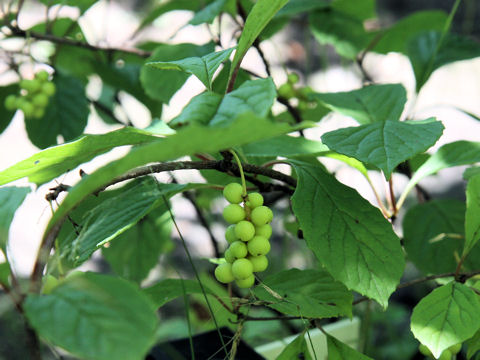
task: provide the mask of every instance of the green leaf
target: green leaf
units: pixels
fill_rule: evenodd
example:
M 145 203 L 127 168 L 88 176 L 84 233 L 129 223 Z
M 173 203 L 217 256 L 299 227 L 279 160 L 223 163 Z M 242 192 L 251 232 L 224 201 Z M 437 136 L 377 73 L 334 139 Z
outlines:
M 305 332 L 300 333 L 294 340 L 287 345 L 276 359 L 277 360 L 286 360 L 299 359 L 312 360 L 312 359 L 307 343 L 305 339 Z
M 462 201 L 442 199 L 416 205 L 410 208 L 406 214 L 403 221 L 404 246 L 409 260 L 413 262 L 417 268 L 425 274 L 434 274 L 451 272 L 455 270 L 457 263 L 455 254 L 460 254 L 463 246 L 463 237 L 465 214 L 465 205 Z M 422 221 L 418 221 L 421 217 Z
M 276 97 L 276 91 L 275 86 L 271 78 L 265 78 L 267 79 L 248 80 L 237 89 L 225 95 L 214 117 L 210 122 L 210 126 L 218 125 L 225 126 L 231 124 L 238 115 L 247 112 L 252 112 L 258 116 L 265 117 L 269 112 L 273 104 Z
M 76 7 L 80 9 L 81 13 L 83 13 L 94 4 L 99 0 L 40 0 L 42 3 L 50 7 L 51 6 L 58 4 Z
M 0 185 L 2 185 L 28 176 L 29 181 L 39 185 L 43 184 L 89 160 L 116 147 L 126 145 L 137 145 L 160 139 L 145 131 L 129 127 L 99 135 L 85 135 L 74 141 L 46 149 L 0 172 Z
M 339 340 L 333 337 L 334 336 L 327 335 L 328 359 L 331 360 L 372 360 L 371 358 L 353 349 Z
M 140 81 L 147 94 L 152 98 L 163 103 L 168 103 L 173 95 L 179 90 L 186 81 L 190 75 L 176 71 L 162 70 L 149 66 L 142 66 L 140 74 Z M 158 46 L 150 57 L 146 60 L 145 64 L 160 62 L 165 62 L 170 63 L 174 61 L 192 57 L 195 58 L 201 57 L 214 51 L 214 44 L 210 43 L 200 46 L 187 43 L 174 45 L 164 44 Z M 202 59 L 198 59 L 197 62 L 190 63 L 195 60 L 189 60 L 182 64 L 182 70 L 188 69 L 188 73 L 192 73 L 192 69 L 195 68 L 195 76 L 200 71 L 198 68 L 198 61 L 201 66 L 201 76 L 206 76 L 207 70 L 205 70 L 206 63 Z M 211 60 L 212 64 L 215 61 Z
M 191 123 L 195 123 L 199 125 L 207 125 L 212 118 L 214 117 L 223 98 L 222 96 L 214 92 L 206 91 L 192 98 L 190 102 L 185 106 L 181 113 L 168 123 L 170 126 L 175 127 L 183 126 Z
M 331 4 L 332 9 L 336 10 L 341 12 L 355 17 L 361 20 L 367 20 L 376 17 L 376 0 L 334 0 Z
M 243 152 L 245 156 L 264 157 L 276 157 L 280 156 L 285 157 L 291 157 L 309 155 L 319 155 L 329 151 L 328 147 L 319 141 L 309 140 L 302 137 L 297 137 L 285 135 L 281 135 L 281 136 L 248 144 L 243 147 Z
M 160 255 L 172 249 L 174 245 L 170 239 L 172 225 L 170 214 L 166 211 L 166 207 L 162 205 L 140 220 L 137 224 L 121 234 L 112 242 L 108 248 L 102 248 L 102 254 L 117 274 L 129 280 L 140 282 L 146 278 L 153 267 L 158 263 Z
M 246 113 L 240 116 L 231 124 L 227 127 L 206 127 L 193 124 L 164 139 L 160 139 L 151 143 L 135 148 L 122 158 L 112 162 L 84 178 L 75 186 L 71 188 L 64 200 L 53 216 L 48 226 L 47 232 L 73 208 L 89 195 L 108 183 L 113 179 L 136 167 L 153 162 L 160 162 L 198 153 L 210 153 L 229 148 L 290 132 L 296 129 L 284 124 L 276 124 L 250 113 Z
M 290 269 L 272 275 L 262 280 L 262 284 L 255 287 L 254 292 L 257 297 L 263 301 L 272 302 L 268 306 L 283 313 L 295 316 L 300 316 L 308 318 L 323 318 L 343 316 L 352 316 L 352 307 L 353 295 L 347 290 L 343 284 L 334 280 L 327 272 L 313 269 L 306 270 Z
M 9 230 L 11 222 L 14 216 L 17 209 L 23 202 L 26 196 L 30 192 L 30 188 L 20 187 L 4 187 L 0 189 L 0 248 L 6 255 L 6 249 L 8 241 Z
M 443 351 L 449 347 L 456 344 L 461 343 L 473 336 L 480 327 L 480 318 L 478 315 L 480 311 L 480 301 L 475 293 L 465 285 L 455 282 L 451 282 L 448 284 L 437 288 L 419 302 L 414 308 L 411 319 L 411 330 L 415 337 L 423 344 L 427 346 L 437 359 Z
M 324 9 L 330 7 L 330 2 L 323 0 L 290 0 L 283 8 L 279 10 L 275 16 L 276 18 L 281 17 L 288 16 L 292 16 L 300 13 L 307 12 L 318 9 Z
M 322 136 L 322 140 L 330 149 L 342 154 L 355 158 L 365 163 L 373 165 L 382 170 L 388 180 L 391 174 L 398 164 L 424 151 L 433 146 L 443 133 L 444 127 L 441 122 L 437 121 L 433 118 L 423 121 L 407 121 L 403 122 L 393 121 L 377 122 L 357 127 L 350 127 L 328 132 Z
M 212 87 L 213 76 L 215 72 L 222 63 L 228 59 L 234 48 L 218 51 L 220 52 L 211 53 L 201 57 L 192 57 L 170 62 L 148 62 L 145 64 L 156 69 L 167 70 L 176 70 L 195 75 L 210 91 Z
M 298 176 L 298 184 L 292 199 L 293 210 L 299 222 L 308 246 L 333 277 L 348 287 L 379 302 L 385 309 L 389 297 L 398 284 L 404 268 L 403 252 L 398 238 L 393 231 L 391 224 L 383 217 L 380 211 L 359 195 L 355 190 L 340 183 L 334 177 L 320 168 L 309 165 L 305 163 L 293 162 Z
M 77 356 L 94 360 L 129 359 L 139 359 L 144 357 L 155 340 L 155 334 L 158 322 L 154 305 L 147 296 L 141 293 L 137 287 L 127 281 L 109 276 L 88 272 L 73 275 L 67 278 L 48 295 L 42 295 L 29 294 L 24 304 L 25 313 L 30 324 L 41 337 Z
M 480 174 L 471 178 L 468 183 L 466 192 L 467 202 L 467 207 L 465 217 L 465 244 L 463 252 L 463 256 L 466 256 L 478 241 L 480 238 Z
M 167 279 L 161 281 L 150 287 L 143 289 L 143 291 L 154 303 L 157 309 L 165 304 L 183 295 L 184 293 L 189 294 L 202 294 L 201 288 L 197 281 L 190 280 L 176 279 Z M 204 287 L 206 294 L 212 294 L 212 292 L 208 287 Z
M 10 123 L 16 111 L 7 111 L 4 105 L 6 97 L 10 95 L 18 95 L 18 87 L 17 83 L 12 85 L 4 86 L 0 87 L 0 106 L 2 107 L 2 111 L 0 113 L 0 134 L 5 130 Z
M 36 147 L 43 148 L 57 144 L 57 138 L 60 134 L 65 141 L 69 141 L 81 135 L 87 124 L 89 112 L 88 103 L 85 93 L 85 86 L 76 78 L 56 73 L 53 81 L 56 86 L 56 92 L 49 100 L 45 115 L 41 119 L 31 118 L 26 118 L 25 121 L 26 128 L 29 138 Z
M 480 166 L 474 166 L 467 168 L 463 173 L 463 179 L 469 181 L 469 180 L 477 175 L 480 175 Z
M 289 1 L 287 0 L 258 0 L 253 7 L 247 18 L 241 35 L 239 40 L 238 45 L 232 64 L 230 71 L 229 78 L 230 79 L 236 69 L 240 67 L 240 63 L 248 50 L 265 27 L 279 10 Z
M 456 166 L 473 164 L 480 161 L 480 142 L 457 141 L 452 143 L 446 144 L 439 148 L 436 153 L 431 156 L 414 174 L 407 185 L 401 199 L 399 199 L 399 205 L 404 198 L 405 198 L 409 191 L 413 189 L 420 180 L 443 169 Z
M 363 125 L 378 122 L 398 120 L 403 111 L 404 106 L 406 102 L 406 92 L 404 87 L 399 84 L 383 84 L 381 85 L 372 85 L 361 88 L 361 89 L 348 92 L 328 93 L 315 93 L 311 95 L 312 99 L 318 100 L 324 105 L 332 110 L 344 115 L 349 116 L 356 120 L 359 124 Z
M 0 284 L 9 285 L 9 280 L 11 273 L 11 268 L 9 263 L 7 262 L 2 262 L 4 263 L 0 263 Z
M 405 54 L 408 52 L 407 46 L 410 40 L 420 33 L 431 30 L 438 31 L 442 31 L 445 25 L 447 19 L 447 15 L 444 11 L 436 10 L 430 10 L 428 11 L 418 11 L 402 19 L 389 28 L 383 31 L 379 34 L 380 38 L 372 50 L 379 53 L 386 54 L 390 52 L 397 52 Z
M 73 231 L 69 238 L 62 242 L 59 249 L 61 256 L 65 258 L 75 266 L 79 265 L 89 258 L 93 252 L 101 247 L 106 243 L 112 240 L 133 226 L 146 215 L 154 209 L 164 203 L 164 197 L 171 196 L 190 187 L 184 184 L 161 184 L 156 182 L 153 178 L 148 177 L 136 181 L 134 185 L 130 187 L 117 196 L 106 200 L 93 209 L 86 213 L 81 222 L 82 227 L 78 235 Z
M 471 359 L 479 350 L 480 352 L 480 331 L 477 331 L 473 337 L 469 339 L 466 343 L 467 347 L 467 359 Z
M 195 14 L 195 15 L 189 22 L 189 24 L 194 25 L 199 25 L 205 23 L 211 24 L 215 18 L 215 17 L 219 15 L 228 0 L 215 0 L 204 8 Z

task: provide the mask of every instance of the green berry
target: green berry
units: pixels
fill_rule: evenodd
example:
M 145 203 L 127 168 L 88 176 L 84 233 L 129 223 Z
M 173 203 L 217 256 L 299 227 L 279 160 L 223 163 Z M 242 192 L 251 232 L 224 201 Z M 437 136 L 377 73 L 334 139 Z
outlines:
M 432 357 L 433 359 L 433 354 L 431 352 L 428 347 L 422 344 L 420 344 L 419 347 L 419 352 L 428 357 Z
M 456 354 L 460 352 L 462 347 L 462 343 L 458 343 L 458 344 L 452 346 L 447 349 L 453 354 Z
M 298 107 L 298 110 L 303 111 L 305 111 L 309 109 L 309 105 L 308 102 L 304 101 L 305 100 L 300 100 L 297 107 Z
M 255 278 L 253 274 L 251 275 L 245 279 L 239 279 L 235 280 L 235 284 L 236 283 L 238 287 L 243 288 L 249 288 L 253 286 L 255 281 Z
M 230 245 L 229 249 L 229 253 L 238 259 L 243 258 L 245 258 L 248 252 L 247 247 L 247 246 L 244 242 L 240 241 L 236 241 Z
M 306 87 L 299 89 L 298 93 L 300 98 L 304 99 L 308 99 L 310 94 L 314 93 L 313 89 L 312 88 L 307 86 L 308 87 Z
M 292 84 L 296 84 L 299 80 L 299 75 L 297 73 L 291 72 L 293 73 L 288 74 L 288 83 Z
M 235 224 L 245 219 L 246 214 L 245 211 L 240 205 L 236 204 L 229 204 L 224 208 L 223 212 L 223 216 L 226 221 L 231 224 Z
M 444 350 L 438 359 L 439 360 L 451 360 L 452 356 L 452 353 L 447 349 L 445 350 Z
M 42 93 L 40 93 L 33 96 L 32 101 L 33 105 L 37 107 L 40 107 L 45 108 L 48 104 L 49 99 L 48 96 Z
M 237 225 L 229 225 L 225 233 L 225 237 L 228 243 L 230 244 L 234 242 L 235 241 L 239 240 L 237 236 L 235 234 L 235 226 Z
M 21 102 L 20 111 L 21 109 L 24 114 L 24 115 L 26 118 L 30 118 L 34 115 L 35 109 L 34 105 L 26 100 L 25 100 Z
M 273 213 L 272 212 L 268 207 L 264 206 L 260 206 L 252 210 L 251 215 L 251 221 L 257 226 L 265 225 L 266 224 L 272 221 L 273 217 Z
M 20 87 L 27 91 L 29 92 L 27 93 L 34 93 L 39 91 L 42 87 L 42 85 L 40 81 L 35 79 L 33 80 L 24 79 L 20 81 Z
M 256 236 L 251 240 L 249 241 L 247 245 L 248 251 L 251 255 L 256 256 L 265 255 L 269 252 L 271 247 L 269 241 L 265 238 L 261 236 Z
M 42 293 L 45 294 L 50 294 L 53 290 L 59 283 L 58 279 L 53 276 L 49 274 L 45 276 L 43 280 Z
M 49 97 L 55 94 L 56 90 L 56 87 L 54 83 L 50 82 L 44 82 L 41 89 L 43 93 Z
M 44 82 L 48 80 L 49 75 L 47 71 L 43 70 L 41 70 L 35 74 L 35 78 L 42 82 Z
M 258 193 L 255 192 L 253 193 L 248 194 L 248 202 L 249 207 L 253 209 L 263 205 L 264 200 L 262 195 Z
M 233 204 L 238 204 L 242 202 L 243 201 L 242 192 L 243 194 L 243 189 L 241 185 L 237 183 L 231 183 L 224 187 L 223 194 L 227 201 Z
M 268 260 L 266 256 L 262 255 L 258 256 L 250 256 L 249 255 L 248 260 L 250 260 L 253 266 L 253 272 L 261 272 L 267 269 L 268 265 Z
M 227 249 L 224 254 L 225 259 L 227 262 L 228 263 L 233 263 L 236 259 L 236 258 L 232 253 L 230 250 L 231 249 Z
M 246 279 L 252 275 L 253 271 L 253 266 L 251 262 L 247 259 L 246 258 L 242 258 L 237 260 L 232 264 L 232 272 L 235 279 Z
M 257 226 L 255 231 L 255 235 L 262 236 L 268 239 L 271 237 L 272 233 L 272 227 L 268 224 L 264 224 L 266 225 Z
M 9 95 L 5 98 L 4 105 L 7 111 L 13 111 L 17 109 L 17 96 L 16 96 L 12 94 L 10 95 Z
M 218 265 L 215 270 L 215 276 L 218 281 L 226 284 L 231 282 L 235 279 L 232 272 L 232 264 L 228 263 L 224 263 L 219 265 Z
M 245 220 L 242 220 L 235 225 L 235 235 L 241 240 L 246 242 L 250 240 L 254 237 L 255 233 L 255 229 L 254 225 L 250 222 Z
M 40 107 L 36 107 L 34 111 L 32 117 L 36 119 L 38 119 L 42 118 L 45 114 L 45 108 Z
M 284 83 L 286 84 L 282 84 L 278 89 L 278 95 L 281 97 L 288 99 L 295 97 L 295 92 L 291 84 L 289 83 Z

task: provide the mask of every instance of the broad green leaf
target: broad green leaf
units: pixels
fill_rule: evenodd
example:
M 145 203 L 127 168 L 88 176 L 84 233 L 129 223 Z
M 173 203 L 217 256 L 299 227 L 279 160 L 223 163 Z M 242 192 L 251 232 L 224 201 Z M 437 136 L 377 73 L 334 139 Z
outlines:
M 248 80 L 237 89 L 225 95 L 215 115 L 209 124 L 212 126 L 218 125 L 225 126 L 231 124 L 234 119 L 240 114 L 247 112 L 252 112 L 258 116 L 265 117 L 269 112 L 274 102 L 276 95 L 276 91 L 275 86 L 271 78 L 265 78 L 267 79 Z
M 372 36 L 366 32 L 363 25 L 363 21 L 359 18 L 333 9 L 328 9 L 328 11 L 316 11 L 311 13 L 309 17 L 310 28 L 317 41 L 322 45 L 329 44 L 335 47 L 335 49 L 340 55 L 350 59 L 355 59 L 358 53 L 367 46 Z
M 30 188 L 20 187 L 2 187 L 0 190 L 0 248 L 6 255 L 6 249 L 8 241 L 9 230 L 11 222 L 14 216 L 17 209 L 23 202 L 26 196 L 30 192 Z
M 28 176 L 29 181 L 39 185 L 47 182 L 64 173 L 69 171 L 101 154 L 111 150 L 115 147 L 127 145 L 138 145 L 160 139 L 145 131 L 129 127 L 99 135 L 84 135 L 78 139 L 71 142 L 46 149 L 0 172 L 0 185 L 2 185 Z
M 53 80 L 56 86 L 56 92 L 49 100 L 45 115 L 41 119 L 31 118 L 26 118 L 25 121 L 26 128 L 29 138 L 34 145 L 42 149 L 52 145 L 57 144 L 57 138 L 60 134 L 65 141 L 69 141 L 81 135 L 87 124 L 89 112 L 88 103 L 85 93 L 85 86 L 76 78 L 56 73 Z
M 435 144 L 442 134 L 444 127 L 441 122 L 432 118 L 424 121 L 407 121 L 403 122 L 393 121 L 377 122 L 357 127 L 350 127 L 341 129 L 326 133 L 322 136 L 322 140 L 331 150 L 357 159 L 365 163 L 375 166 L 383 171 L 387 180 L 398 164 L 416 155 L 425 151 Z
M 240 63 L 248 50 L 265 27 L 279 10 L 289 1 L 287 0 L 258 0 L 248 15 L 237 47 L 230 71 L 229 78 L 230 79 L 236 69 L 240 67 Z
M 398 120 L 403 111 L 404 106 L 406 102 L 406 92 L 404 87 L 399 84 L 384 84 L 382 85 L 372 85 L 361 88 L 361 89 L 348 92 L 328 93 L 315 93 L 311 95 L 312 99 L 318 100 L 333 111 L 337 112 L 343 115 L 349 116 L 356 120 L 359 124 L 363 125 L 378 122 Z
M 312 358 L 305 339 L 305 332 L 300 333 L 293 341 L 288 344 L 276 359 L 277 360 L 287 360 L 298 359 L 311 360 Z
M 376 17 L 376 0 L 333 0 L 331 4 L 332 9 L 339 11 L 357 18 L 361 20 L 367 20 Z
M 256 296 L 261 300 L 271 302 L 268 306 L 283 313 L 295 316 L 300 316 L 308 318 L 325 318 L 343 316 L 352 316 L 352 307 L 353 295 L 347 290 L 343 284 L 334 280 L 327 272 L 313 269 L 306 270 L 290 269 L 272 275 L 262 280 L 262 284 L 255 287 L 254 292 Z
M 354 158 L 349 157 L 345 155 L 331 151 L 320 155 L 341 161 L 359 171 L 365 178 L 369 179 L 368 173 L 367 169 L 363 163 Z
M 222 63 L 228 59 L 234 48 L 218 51 L 220 52 L 211 53 L 201 57 L 192 57 L 170 62 L 149 62 L 145 65 L 158 69 L 165 70 L 176 70 L 195 75 L 210 91 L 212 87 L 213 76 L 215 72 Z
M 467 201 L 467 205 L 465 217 L 465 244 L 463 252 L 463 257 L 470 252 L 470 251 L 480 238 L 480 174 L 471 178 L 468 183 L 466 193 Z
M 98 1 L 99 0 L 46 0 L 41 0 L 39 1 L 48 6 L 52 6 L 58 4 L 77 7 L 80 9 L 81 13 L 85 12 L 85 11 Z
M 228 0 L 216 0 L 206 6 L 201 10 L 195 14 L 195 15 L 189 22 L 189 24 L 194 25 L 199 25 L 205 23 L 211 24 L 215 18 L 221 12 L 227 1 Z
M 141 293 L 137 287 L 123 279 L 87 272 L 73 275 L 67 278 L 48 295 L 41 295 L 29 294 L 24 304 L 25 313 L 30 324 L 41 337 L 79 357 L 97 360 L 126 359 L 131 360 L 143 358 L 155 341 L 155 334 L 158 323 L 155 307 L 148 297 Z
M 246 156 L 265 157 L 275 157 L 279 156 L 286 157 L 291 157 L 307 155 L 319 155 L 329 151 L 328 147 L 319 141 L 309 140 L 302 137 L 297 137 L 285 135 L 284 135 L 270 139 L 252 143 L 243 146 L 243 152 Z
M 7 111 L 4 105 L 6 97 L 10 95 L 18 95 L 18 85 L 16 84 L 0 87 L 0 106 L 2 107 L 2 111 L 0 113 L 0 134 L 5 130 L 10 123 L 16 111 Z
M 379 33 L 379 40 L 372 49 L 375 52 L 386 54 L 390 52 L 397 52 L 406 54 L 408 50 L 407 46 L 410 40 L 419 34 L 430 30 L 437 31 L 442 31 L 445 25 L 447 19 L 447 15 L 444 11 L 436 10 L 430 10 L 428 11 L 417 11 L 410 15 L 400 20 L 391 27 Z
M 421 87 L 425 84 L 433 72 L 442 66 L 453 62 L 475 58 L 480 56 L 480 45 L 470 38 L 454 34 L 447 34 L 440 45 L 442 36 L 440 31 L 428 31 L 420 34 L 411 40 L 408 44 L 407 54 L 410 59 L 415 74 L 416 82 L 416 91 L 420 91 Z
M 390 223 L 382 216 L 381 212 L 358 194 L 355 190 L 340 183 L 334 177 L 318 167 L 298 162 L 293 162 L 298 176 L 298 184 L 292 199 L 292 207 L 302 230 L 308 246 L 333 277 L 344 284 L 349 288 L 377 301 L 385 308 L 388 303 L 388 298 L 398 284 L 404 268 L 404 258 L 399 239 L 395 234 Z
M 209 153 L 280 135 L 297 129 L 284 124 L 276 124 L 249 112 L 240 116 L 227 127 L 206 127 L 193 124 L 166 138 L 135 148 L 128 154 L 122 158 L 112 162 L 81 180 L 76 186 L 72 187 L 62 203 L 53 216 L 48 226 L 47 232 L 73 208 L 89 195 L 108 183 L 115 178 L 136 167 L 153 162 L 160 162 L 170 160 L 184 156 L 204 152 Z M 303 128 L 308 124 L 302 124 Z
M 146 278 L 153 267 L 158 263 L 160 255 L 172 249 L 174 245 L 170 238 L 172 225 L 170 215 L 164 206 L 160 206 L 159 208 L 151 212 L 143 218 L 135 225 L 121 234 L 107 247 L 102 247 L 102 254 L 113 269 L 119 276 L 133 281 L 140 282 Z
M 479 350 L 480 352 L 480 330 L 475 333 L 475 335 L 466 342 L 467 348 L 467 359 L 471 359 Z
M 344 343 L 330 335 L 327 335 L 328 359 L 331 360 L 372 360 L 371 358 L 365 355 L 350 347 Z
M 423 344 L 427 346 L 437 359 L 443 351 L 449 347 L 456 344 L 461 343 L 473 336 L 480 327 L 480 318 L 478 315 L 480 311 L 480 300 L 473 290 L 469 289 L 466 285 L 455 282 L 451 282 L 434 290 L 420 301 L 414 308 L 411 319 L 411 330 L 415 337 Z
M 468 165 L 480 162 L 480 142 L 456 141 L 456 142 L 445 144 L 422 165 L 414 174 L 407 185 L 402 196 L 399 200 L 399 205 L 404 201 L 406 196 L 410 190 L 412 190 L 419 181 L 427 176 L 434 174 L 439 171 L 446 168 L 463 165 Z
M 154 303 L 157 309 L 165 304 L 183 295 L 184 293 L 189 294 L 202 294 L 202 290 L 198 282 L 193 280 L 173 279 L 167 279 L 159 282 L 154 285 L 147 288 L 143 289 L 143 291 Z M 212 294 L 211 290 L 204 286 L 204 289 L 207 294 Z
M 104 201 L 96 207 L 85 214 L 84 218 L 80 221 L 81 229 L 78 236 L 74 231 L 69 238 L 62 242 L 59 250 L 62 257 L 64 257 L 75 266 L 79 265 L 89 258 L 93 252 L 101 247 L 106 243 L 112 240 L 133 226 L 152 210 L 164 203 L 164 196 L 168 197 L 191 187 L 184 184 L 161 184 L 156 182 L 153 178 L 148 177 L 146 178 L 137 180 L 135 185 L 130 187 L 117 196 Z
M 170 69 L 174 68 L 178 70 L 178 66 L 182 66 L 182 71 L 188 70 L 189 74 L 195 71 L 195 75 L 199 74 L 203 77 L 202 82 L 209 80 L 207 68 L 205 70 L 206 61 L 198 58 L 214 52 L 214 44 L 210 43 L 200 46 L 187 43 L 174 45 L 164 44 L 158 46 L 150 57 L 146 60 L 146 64 L 158 62 L 163 62 L 170 63 L 173 61 L 189 58 L 197 59 L 184 61 L 182 65 L 174 64 L 169 66 Z M 163 103 L 168 103 L 173 95 L 181 88 L 190 75 L 182 72 L 176 71 L 163 70 L 149 66 L 143 66 L 140 73 L 140 81 L 147 94 L 152 98 Z M 213 59 L 209 61 L 213 64 L 215 60 Z
M 283 8 L 279 10 L 275 17 L 278 18 L 278 17 L 291 16 L 301 13 L 310 11 L 318 9 L 324 9 L 330 7 L 330 2 L 323 0 L 290 0 Z
M 230 71 L 231 65 L 231 61 L 226 61 L 224 65 L 213 81 L 212 88 L 214 92 L 223 96 L 225 94 L 228 83 L 229 78 L 228 78 Z M 233 90 L 234 90 L 241 86 L 245 81 L 251 80 L 251 76 L 249 74 L 246 70 L 240 68 L 237 74 L 236 80 L 234 84 Z
M 223 98 L 220 94 L 208 91 L 200 94 L 192 98 L 192 99 L 184 108 L 180 114 L 171 120 L 168 124 L 173 127 L 178 127 L 193 123 L 200 125 L 207 125 L 212 118 L 214 117 Z
M 11 274 L 11 270 L 10 265 L 8 262 L 2 262 L 4 263 L 0 263 L 0 284 L 9 285 L 9 279 Z
M 467 168 L 463 173 L 463 179 L 468 181 L 469 180 L 477 175 L 480 175 L 480 166 L 474 166 Z
M 406 214 L 403 221 L 404 246 L 407 253 L 407 258 L 414 263 L 417 268 L 425 274 L 434 274 L 451 272 L 455 270 L 457 264 L 456 257 L 461 253 L 463 245 L 463 237 L 465 214 L 465 205 L 463 201 L 442 199 L 416 205 L 410 208 Z

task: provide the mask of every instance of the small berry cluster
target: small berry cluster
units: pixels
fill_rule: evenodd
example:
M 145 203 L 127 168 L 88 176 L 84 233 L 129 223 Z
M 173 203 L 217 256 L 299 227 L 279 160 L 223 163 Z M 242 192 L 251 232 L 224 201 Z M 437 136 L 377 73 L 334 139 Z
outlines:
M 55 93 L 56 89 L 55 84 L 48 81 L 49 76 L 46 71 L 43 70 L 38 72 L 33 80 L 24 79 L 20 81 L 20 87 L 23 93 L 18 96 L 12 94 L 5 98 L 5 108 L 9 111 L 13 111 L 17 109 L 21 110 L 26 118 L 41 118 L 43 117 L 50 98 Z
M 295 86 L 298 82 L 299 78 L 298 74 L 294 73 L 288 74 L 287 82 L 281 85 L 278 89 L 278 95 L 288 100 L 296 98 L 298 101 L 298 109 L 303 111 L 309 109 L 309 99 L 308 101 L 309 94 L 313 93 L 313 90 L 309 87 L 296 88 Z
M 231 224 L 226 231 L 225 238 L 230 245 L 224 254 L 226 262 L 219 265 L 215 270 L 215 276 L 220 283 L 229 283 L 235 281 L 240 288 L 248 288 L 254 285 L 255 278 L 253 273 L 264 271 L 268 265 L 268 260 L 265 255 L 270 251 L 270 244 L 269 239 L 272 233 L 272 229 L 269 224 L 273 218 L 273 214 L 269 207 L 263 206 L 263 198 L 261 194 L 257 193 L 251 193 L 242 197 L 243 189 L 241 185 L 237 183 L 230 183 L 224 188 L 223 195 L 230 204 L 225 207 L 223 212 L 223 216 L 226 221 Z M 240 205 L 243 201 L 244 206 Z

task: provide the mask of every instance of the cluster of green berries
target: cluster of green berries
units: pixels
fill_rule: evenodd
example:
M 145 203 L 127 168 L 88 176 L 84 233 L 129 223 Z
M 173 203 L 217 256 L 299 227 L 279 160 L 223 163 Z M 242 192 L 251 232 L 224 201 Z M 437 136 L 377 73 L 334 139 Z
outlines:
M 454 345 L 443 351 L 438 360 L 451 360 L 453 356 L 460 352 L 462 347 L 462 343 L 461 343 Z M 430 350 L 425 345 L 421 344 L 419 346 L 419 351 L 425 356 L 430 358 L 434 358 L 434 357 Z
M 296 98 L 298 101 L 298 106 L 299 110 L 307 110 L 309 106 L 308 96 L 314 91 L 309 87 L 300 87 L 302 88 L 295 87 L 299 80 L 299 74 L 293 73 L 288 74 L 287 82 L 281 85 L 278 89 L 278 95 L 288 100 Z
M 6 97 L 4 103 L 6 110 L 13 111 L 17 109 L 21 110 L 26 118 L 41 118 L 45 115 L 45 110 L 48 104 L 50 97 L 54 95 L 56 88 L 54 83 L 48 81 L 49 76 L 46 71 L 43 70 L 36 73 L 35 78 L 31 80 L 27 79 L 22 79 L 19 84 L 21 89 L 21 94 L 18 96 L 12 94 Z
M 226 262 L 218 265 L 215 271 L 215 276 L 218 281 L 225 284 L 235 281 L 240 288 L 248 288 L 254 285 L 255 280 L 254 273 L 265 271 L 268 265 L 268 260 L 265 255 L 270 251 L 270 244 L 269 239 L 272 233 L 272 229 L 269 224 L 273 218 L 273 212 L 267 206 L 263 206 L 264 199 L 261 194 L 253 192 L 243 197 L 243 189 L 241 185 L 237 183 L 230 183 L 224 188 L 223 195 L 230 204 L 225 207 L 223 212 L 223 216 L 226 221 L 231 224 L 226 230 L 225 237 L 229 245 L 224 254 Z

